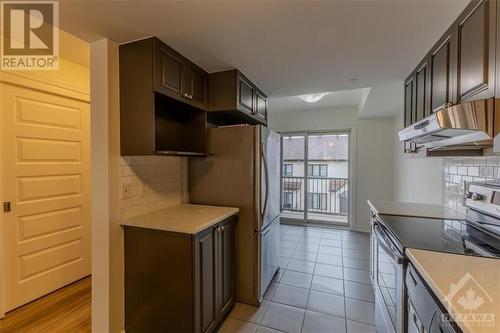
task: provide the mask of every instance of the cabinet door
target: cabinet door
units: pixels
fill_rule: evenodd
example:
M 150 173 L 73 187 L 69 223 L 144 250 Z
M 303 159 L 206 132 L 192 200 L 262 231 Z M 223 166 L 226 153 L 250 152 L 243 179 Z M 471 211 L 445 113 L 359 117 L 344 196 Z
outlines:
M 254 90 L 253 85 L 244 78 L 240 76 L 238 78 L 238 108 L 253 115 L 254 111 Z
M 187 83 L 186 92 L 188 94 L 188 98 L 191 104 L 202 109 L 206 109 L 208 105 L 208 90 L 207 92 L 208 84 L 208 74 L 201 69 L 193 65 L 186 66 Z
M 432 113 L 442 108 L 448 103 L 455 102 L 455 93 L 453 87 L 456 74 L 456 66 L 457 36 L 455 27 L 452 27 L 435 45 L 431 50 L 429 64 L 430 62 L 430 109 Z
M 185 77 L 184 73 L 185 69 L 185 62 L 183 57 L 176 52 L 160 42 L 156 40 L 155 44 L 154 71 L 154 78 L 155 82 L 154 87 L 155 90 L 166 95 L 180 100 L 184 100 L 183 94 L 184 92 L 184 83 Z
M 217 271 L 218 273 L 216 280 L 217 280 L 217 295 L 218 296 L 217 309 L 218 315 L 220 319 L 229 309 L 233 303 L 234 291 L 234 224 L 230 218 L 229 222 L 222 225 L 217 229 L 218 259 Z
M 264 95 L 257 91 L 256 92 L 256 115 L 260 118 L 267 120 L 267 99 Z
M 429 113 L 428 97 L 428 93 L 429 83 L 428 85 L 429 77 L 429 70 L 428 61 L 426 57 L 417 67 L 415 74 L 415 121 L 419 121 L 426 117 Z
M 457 64 L 457 101 L 467 101 L 493 97 L 494 95 L 494 55 L 496 16 L 496 1 L 483 0 L 481 1 L 472 1 L 471 3 L 461 15 L 458 20 L 458 41 Z
M 413 73 L 405 82 L 404 89 L 404 127 L 410 126 L 414 121 L 414 95 L 415 81 Z
M 198 332 L 207 332 L 213 330 L 217 320 L 216 309 L 216 288 L 215 284 L 216 270 L 216 252 L 215 229 L 210 229 L 196 236 L 195 244 L 196 248 L 195 262 L 196 268 L 195 285 L 196 311 L 195 320 L 197 321 L 195 327 Z

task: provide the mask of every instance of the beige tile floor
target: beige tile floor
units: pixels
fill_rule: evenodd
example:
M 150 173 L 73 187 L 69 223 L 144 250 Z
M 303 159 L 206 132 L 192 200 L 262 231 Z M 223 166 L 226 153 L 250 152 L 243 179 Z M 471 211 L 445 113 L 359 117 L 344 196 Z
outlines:
M 266 293 L 262 305 L 258 307 L 237 303 L 219 331 L 223 333 L 287 332 L 308 333 L 374 333 L 374 297 L 369 275 L 369 235 L 365 233 L 313 227 L 281 225 L 281 268 Z

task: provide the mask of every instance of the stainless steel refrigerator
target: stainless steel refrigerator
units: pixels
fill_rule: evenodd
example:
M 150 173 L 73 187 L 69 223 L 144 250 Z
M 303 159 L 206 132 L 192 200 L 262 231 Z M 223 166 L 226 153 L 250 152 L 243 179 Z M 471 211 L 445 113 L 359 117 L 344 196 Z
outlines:
M 235 230 L 235 301 L 259 305 L 263 295 L 279 267 L 280 227 L 279 223 L 280 203 L 280 135 L 261 125 L 240 125 L 208 129 L 208 158 L 192 158 L 189 163 L 189 176 L 190 202 L 194 203 L 238 207 L 240 211 Z

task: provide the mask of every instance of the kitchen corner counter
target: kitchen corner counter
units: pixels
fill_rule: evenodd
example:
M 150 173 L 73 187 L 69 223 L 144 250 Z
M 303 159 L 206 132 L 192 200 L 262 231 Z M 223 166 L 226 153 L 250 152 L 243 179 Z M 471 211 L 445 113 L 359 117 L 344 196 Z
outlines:
M 486 322 L 476 323 L 457 322 L 464 333 L 489 333 L 500 332 L 500 259 L 486 258 L 412 249 L 406 249 L 406 253 L 412 263 L 434 293 L 451 315 L 480 315 L 493 314 L 494 320 L 489 327 L 482 327 Z M 458 286 L 457 292 L 452 293 L 452 285 Z M 464 304 L 464 299 L 468 310 L 464 309 L 460 303 Z M 451 298 L 451 302 L 447 302 L 447 298 Z M 473 302 L 477 304 L 466 304 Z
M 122 221 L 122 226 L 132 226 L 174 232 L 190 234 L 196 234 L 201 231 L 239 212 L 239 208 L 202 205 L 186 204 L 181 204 L 130 218 Z
M 379 214 L 392 215 L 433 218 L 450 219 L 464 219 L 465 215 L 459 212 L 438 204 L 424 204 L 405 202 L 382 201 L 376 200 L 368 200 L 368 203 L 372 210 Z

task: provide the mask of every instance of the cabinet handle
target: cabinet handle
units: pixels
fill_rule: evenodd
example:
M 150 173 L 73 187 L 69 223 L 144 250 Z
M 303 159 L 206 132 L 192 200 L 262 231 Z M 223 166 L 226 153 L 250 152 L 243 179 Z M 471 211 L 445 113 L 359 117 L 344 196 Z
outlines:
M 193 99 L 193 95 L 189 95 L 188 97 L 191 101 Z
M 189 98 L 189 95 L 186 93 L 185 94 L 184 92 L 183 97 L 187 99 Z
M 3 212 L 6 213 L 11 212 L 11 202 L 9 201 L 7 202 L 3 202 Z
M 222 232 L 224 230 L 224 226 L 223 226 L 220 228 Z

